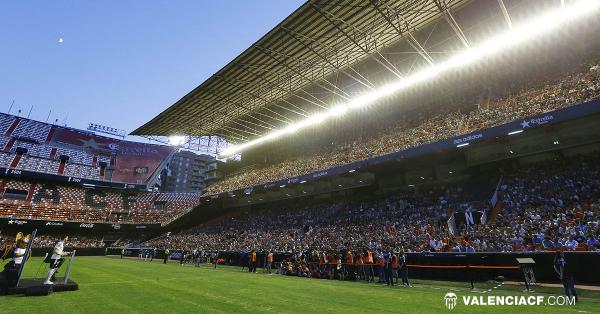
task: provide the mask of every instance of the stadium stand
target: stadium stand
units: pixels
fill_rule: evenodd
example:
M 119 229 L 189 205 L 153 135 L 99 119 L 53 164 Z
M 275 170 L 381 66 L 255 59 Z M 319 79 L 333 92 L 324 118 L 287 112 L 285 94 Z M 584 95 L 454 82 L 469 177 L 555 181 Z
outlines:
M 200 197 L 200 193 L 181 193 L 165 194 L 145 191 L 147 182 L 165 166 L 174 152 L 174 147 L 125 141 L 96 135 L 92 133 L 0 113 L 0 163 L 4 176 L 0 181 L 0 218 L 7 220 L 19 219 L 33 221 L 132 224 L 140 223 L 155 224 L 169 221 L 189 211 L 197 205 Z M 112 184 L 101 188 L 94 183 L 100 181 L 123 183 L 119 189 L 111 189 Z M 77 241 L 76 244 L 96 243 L 97 241 Z M 138 184 L 132 189 L 129 183 Z
M 5 134 L 8 129 L 12 124 L 15 118 L 14 116 L 8 115 L 0 115 L 0 133 Z
M 77 186 L 59 185 L 51 183 L 42 183 L 19 180 L 3 179 L 0 184 L 4 193 L 0 199 L 0 216 L 13 219 L 60 221 L 133 223 L 152 223 L 163 222 L 172 217 L 190 210 L 197 205 L 200 197 L 199 193 L 174 193 L 170 194 L 147 192 L 121 191 L 113 189 L 85 189 Z
M 33 143 L 22 141 L 15 141 L 11 150 L 11 153 L 15 153 L 17 148 L 19 147 L 27 149 L 29 155 L 44 158 L 50 158 L 50 156 L 52 149 L 51 147 L 44 145 L 38 145 Z
M 105 237 L 97 235 L 69 235 L 69 240 L 65 242 L 65 247 L 81 249 L 86 248 L 102 248 L 106 247 L 107 242 Z M 46 249 L 51 248 L 60 240 L 64 239 L 64 235 L 40 234 L 34 240 L 32 246 L 34 248 L 41 248 Z M 113 248 L 117 246 L 122 247 L 128 246 L 131 243 L 129 239 L 120 238 L 115 241 L 109 241 Z M 3 242 L 11 243 L 15 240 L 11 238 L 4 238 L 0 234 L 0 247 L 3 247 Z
M 263 252 L 273 251 L 293 253 L 315 251 L 325 251 L 335 254 L 349 250 L 359 253 L 366 249 L 375 250 L 390 248 L 395 251 L 403 249 L 413 252 L 522 252 L 553 250 L 559 247 L 581 251 L 600 251 L 600 183 L 597 178 L 600 173 L 600 155 L 596 154 L 577 157 L 536 165 L 508 174 L 501 187 L 503 209 L 495 216 L 490 213 L 490 223 L 462 224 L 461 233 L 453 235 L 449 232 L 448 220 L 451 215 L 466 209 L 471 211 L 488 210 L 470 196 L 468 191 L 459 186 L 439 186 L 418 191 L 409 191 L 378 199 L 367 200 L 363 197 L 329 203 L 288 204 L 285 208 L 246 210 L 211 221 L 180 233 L 162 236 L 146 243 L 150 246 L 173 249 L 240 252 L 253 249 Z
M 145 184 L 156 173 L 160 171 L 159 167 L 165 164 L 174 151 L 173 147 L 125 141 L 96 135 L 92 133 L 1 113 L 0 118 L 0 145 L 3 149 L 0 164 L 3 167 L 99 181 L 139 184 Z
M 562 247 L 577 251 L 600 250 L 600 198 L 599 165 L 600 155 L 593 155 L 583 159 L 565 163 L 540 164 L 535 167 L 518 172 L 509 177 L 502 186 L 504 207 L 493 225 L 477 225 L 473 233 L 477 246 L 489 243 L 503 251 L 520 251 L 553 250 Z
M 80 236 L 78 235 L 76 236 L 69 237 L 69 240 L 64 243 L 64 246 L 68 248 L 101 248 L 105 246 L 102 238 L 87 236 Z M 44 235 L 40 235 L 35 238 L 32 247 L 39 248 L 48 248 L 53 247 L 55 243 L 59 241 L 61 238 L 56 236 Z
M 437 107 L 437 111 L 425 112 L 418 112 L 398 118 L 397 124 L 386 125 L 385 129 L 375 133 L 364 134 L 359 138 L 348 139 L 316 152 L 307 147 L 282 162 L 272 162 L 245 170 L 215 183 L 208 187 L 206 195 L 212 195 L 309 173 L 421 145 L 491 127 L 512 121 L 566 107 L 594 99 L 600 97 L 600 68 L 598 58 L 585 62 L 571 72 L 550 80 L 542 80 L 531 82 L 527 87 L 515 93 L 492 99 L 488 99 L 474 107 L 472 103 L 452 104 Z
M 11 135 L 18 138 L 26 138 L 34 141 L 38 143 L 44 143 L 47 138 L 51 128 L 51 125 L 44 123 L 28 119 L 20 119 L 17 126 Z

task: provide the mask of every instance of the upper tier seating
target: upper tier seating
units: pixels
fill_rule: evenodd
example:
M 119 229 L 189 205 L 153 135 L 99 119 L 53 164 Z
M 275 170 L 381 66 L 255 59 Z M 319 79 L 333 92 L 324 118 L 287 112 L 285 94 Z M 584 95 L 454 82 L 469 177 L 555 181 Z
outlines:
M 319 147 L 295 153 L 286 160 L 266 164 L 223 179 L 208 186 L 206 195 L 216 194 L 284 179 L 322 170 L 438 141 L 479 130 L 488 128 L 527 117 L 567 107 L 600 97 L 600 61 L 594 60 L 590 63 L 582 64 L 577 70 L 550 81 L 534 82 L 528 87 L 498 99 L 491 99 L 474 107 L 472 103 L 450 104 L 432 112 L 421 112 L 398 118 L 396 124 L 359 138 L 342 139 L 336 146 L 330 145 L 324 148 Z
M 14 116 L 6 115 L 0 115 L 0 135 L 3 135 L 8 129 L 12 124 L 14 122 L 15 118 Z
M 101 136 L 85 131 L 63 127 L 11 115 L 0 113 L 0 148 L 3 152 L 0 158 L 0 166 L 45 173 L 97 180 L 109 180 L 122 183 L 144 184 L 150 179 L 160 165 L 164 165 L 166 160 L 174 151 L 174 147 L 133 142 L 110 138 Z M 134 171 L 139 167 L 147 167 L 149 171 L 142 173 Z M 110 167 L 109 172 L 100 174 L 102 165 Z M 18 151 L 23 155 L 21 160 L 15 160 Z M 66 160 L 64 170 L 60 165 L 59 160 Z M 64 155 L 69 158 L 60 158 Z
M 45 143 L 46 139 L 51 128 L 51 125 L 49 124 L 27 119 L 21 119 L 21 120 L 11 136 L 19 137 L 23 137 L 35 140 L 40 143 Z

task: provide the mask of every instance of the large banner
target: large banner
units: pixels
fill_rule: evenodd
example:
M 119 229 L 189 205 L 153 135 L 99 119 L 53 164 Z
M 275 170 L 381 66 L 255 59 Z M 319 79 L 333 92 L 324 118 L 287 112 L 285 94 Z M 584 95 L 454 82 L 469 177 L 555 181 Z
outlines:
M 44 220 L 34 220 L 5 218 L 0 218 L 0 229 L 6 228 L 24 230 L 30 230 L 37 229 L 50 231 L 55 230 L 68 230 L 80 232 L 84 232 L 88 231 L 92 232 L 105 232 L 118 230 L 125 232 L 136 232 L 155 231 L 161 228 L 159 223 L 149 224 L 142 223 L 138 224 L 126 223 L 109 223 L 87 222 L 58 221 Z
M 71 145 L 88 150 L 97 154 L 108 156 L 114 156 L 110 166 L 113 170 L 112 181 L 117 182 L 139 184 L 145 183 L 164 160 L 174 151 L 173 147 L 169 146 L 141 143 L 122 140 L 101 136 L 66 128 L 59 128 L 53 140 L 57 143 Z

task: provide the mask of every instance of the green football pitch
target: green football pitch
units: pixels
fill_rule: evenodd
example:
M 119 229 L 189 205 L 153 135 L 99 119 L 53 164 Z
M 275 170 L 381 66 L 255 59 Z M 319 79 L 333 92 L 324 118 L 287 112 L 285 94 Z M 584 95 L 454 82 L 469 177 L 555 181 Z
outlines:
M 240 268 L 220 266 L 216 269 L 208 266 L 195 267 L 190 265 L 181 266 L 174 262 L 164 265 L 161 261 L 145 262 L 134 259 L 123 259 L 107 257 L 77 257 L 73 264 L 72 278 L 79 283 L 80 291 L 54 293 L 46 297 L 0 296 L 0 313 L 121 313 L 138 312 L 143 313 L 254 312 L 327 313 L 375 313 L 379 312 L 408 313 L 479 313 L 483 312 L 500 313 L 600 313 L 600 291 L 580 291 L 580 300 L 575 306 L 465 306 L 461 300 L 463 296 L 524 295 L 523 287 L 488 283 L 476 283 L 477 291 L 469 291 L 466 283 L 417 280 L 412 280 L 413 288 L 395 287 L 391 288 L 380 284 L 322 280 L 262 274 L 260 268 L 256 274 L 242 272 Z M 47 264 L 41 264 L 39 258 L 32 258 L 26 268 L 25 277 L 34 277 L 40 265 L 39 277 L 47 271 Z M 447 292 L 454 292 L 460 300 L 452 312 L 445 307 L 444 297 Z M 552 296 L 561 294 L 561 288 L 538 288 L 534 295 Z

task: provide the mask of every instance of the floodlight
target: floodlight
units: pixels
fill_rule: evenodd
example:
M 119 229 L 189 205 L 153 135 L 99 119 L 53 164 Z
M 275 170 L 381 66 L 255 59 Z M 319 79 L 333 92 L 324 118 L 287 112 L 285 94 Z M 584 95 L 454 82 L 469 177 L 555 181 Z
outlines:
M 184 144 L 185 144 L 186 139 L 185 136 L 173 135 L 172 137 L 171 135 L 168 139 L 169 144 L 173 146 L 180 146 Z
M 445 72 L 473 64 L 485 58 L 507 50 L 533 39 L 552 32 L 572 22 L 576 22 L 583 18 L 597 13 L 600 6 L 600 0 L 580 0 L 571 5 L 558 8 L 533 18 L 518 26 L 514 26 L 509 30 L 491 38 L 474 47 L 469 48 L 457 54 L 446 61 L 428 67 L 392 83 L 383 86 L 373 91 L 368 92 L 346 103 L 338 104 L 327 110 L 291 124 L 282 129 L 274 131 L 258 138 L 230 147 L 221 153 L 221 157 L 229 157 L 243 150 L 266 141 L 278 138 L 286 134 L 290 134 L 310 126 L 316 125 L 330 118 L 340 116 L 351 110 L 364 107 L 392 94 L 415 85 L 432 79 Z M 469 144 L 466 143 L 456 146 L 461 147 Z

